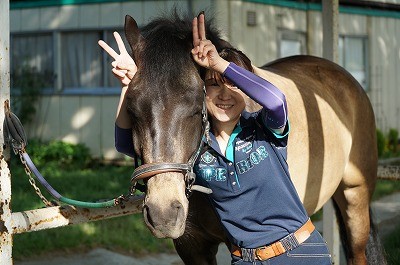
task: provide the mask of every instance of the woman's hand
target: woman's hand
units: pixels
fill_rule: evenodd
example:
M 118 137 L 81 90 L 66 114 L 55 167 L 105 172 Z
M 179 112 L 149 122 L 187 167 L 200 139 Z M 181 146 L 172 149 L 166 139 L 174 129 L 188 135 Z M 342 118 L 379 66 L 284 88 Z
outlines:
M 191 52 L 194 59 L 197 64 L 208 69 L 213 70 L 220 73 L 223 73 L 230 63 L 220 57 L 215 47 L 211 41 L 206 39 L 205 26 L 205 18 L 203 12 L 199 16 L 194 18 L 192 23 L 193 39 L 193 45 L 194 47 Z
M 113 33 L 115 39 L 117 43 L 120 54 L 116 52 L 106 43 L 102 40 L 99 40 L 98 43 L 114 60 L 111 64 L 113 66 L 112 71 L 116 77 L 120 80 L 123 86 L 127 86 L 135 75 L 137 71 L 137 67 L 134 61 L 127 51 L 122 39 L 118 32 Z

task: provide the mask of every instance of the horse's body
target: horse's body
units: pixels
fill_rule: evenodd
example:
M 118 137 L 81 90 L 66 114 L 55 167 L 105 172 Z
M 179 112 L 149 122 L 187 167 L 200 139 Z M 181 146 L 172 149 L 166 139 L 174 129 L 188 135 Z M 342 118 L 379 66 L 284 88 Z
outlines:
M 366 264 L 366 247 L 370 232 L 369 202 L 375 186 L 377 167 L 377 152 L 374 117 L 370 103 L 362 88 L 351 75 L 342 68 L 326 60 L 308 56 L 295 56 L 274 62 L 261 68 L 255 67 L 255 73 L 265 78 L 283 91 L 287 98 L 291 128 L 288 146 L 288 160 L 290 173 L 297 190 L 309 214 L 313 213 L 320 209 L 327 200 L 332 197 L 338 207 L 339 219 L 344 226 L 345 237 L 349 264 Z M 139 36 L 136 24 L 128 19 L 126 25 L 126 33 L 139 67 L 137 77 L 131 83 L 129 97 L 136 125 L 133 129 L 136 152 L 141 154 L 145 163 L 164 162 L 185 162 L 195 150 L 201 134 L 201 119 L 196 110 L 201 109 L 201 88 L 198 71 L 190 57 L 190 22 L 186 22 L 185 33 L 179 32 L 170 37 L 187 44 L 178 47 L 185 56 L 186 64 L 171 64 L 174 73 L 181 72 L 182 78 L 175 75 L 165 77 L 162 82 L 155 79 L 143 81 L 138 80 L 146 77 L 147 71 L 157 71 L 163 67 L 165 57 L 153 62 L 144 54 L 153 33 L 158 29 L 162 30 L 159 20 L 154 27 L 148 28 L 144 39 Z M 215 256 L 219 242 L 229 243 L 209 202 L 204 194 L 194 192 L 188 202 L 184 194 L 185 185 L 181 173 L 172 172 L 158 174 L 148 180 L 148 190 L 144 204 L 144 217 L 149 228 L 157 237 L 173 237 L 177 251 L 186 264 L 216 264 Z M 371 237 L 368 243 L 373 249 L 375 238 Z M 158 51 L 157 56 L 162 56 L 162 44 Z M 146 108 L 141 114 L 138 105 Z M 150 63 L 161 64 L 152 68 Z M 378 253 L 371 253 L 376 258 Z M 197 106 L 193 111 L 193 105 Z

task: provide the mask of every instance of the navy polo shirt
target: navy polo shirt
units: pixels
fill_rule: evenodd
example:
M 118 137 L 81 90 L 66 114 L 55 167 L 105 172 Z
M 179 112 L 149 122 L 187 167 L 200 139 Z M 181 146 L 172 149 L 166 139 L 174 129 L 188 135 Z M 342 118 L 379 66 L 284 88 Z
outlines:
M 241 117 L 229 140 L 225 156 L 221 151 L 214 135 L 210 131 L 211 144 L 206 146 L 199 157 L 195 166 L 196 180 L 197 184 L 210 188 L 213 192 L 209 197 L 231 242 L 236 245 L 245 248 L 257 248 L 274 242 L 297 230 L 308 220 L 308 215 L 300 199 L 290 178 L 286 158 L 286 152 L 287 134 L 282 137 L 275 136 L 269 129 L 263 127 L 259 112 L 253 113 L 244 112 Z

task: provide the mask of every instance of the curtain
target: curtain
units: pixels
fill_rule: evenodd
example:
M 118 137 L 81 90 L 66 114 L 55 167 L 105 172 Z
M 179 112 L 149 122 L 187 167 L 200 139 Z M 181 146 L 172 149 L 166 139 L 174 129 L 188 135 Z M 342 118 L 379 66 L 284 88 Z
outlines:
M 45 85 L 52 88 L 53 84 L 53 78 L 54 74 L 53 57 L 54 52 L 53 49 L 53 39 L 51 33 L 42 33 L 44 34 L 12 35 L 11 38 L 11 74 L 16 73 L 24 67 L 29 67 L 35 72 L 49 76 L 48 84 Z
M 63 88 L 84 88 L 103 87 L 102 67 L 102 61 L 101 50 L 97 44 L 98 40 L 102 38 L 102 33 L 97 31 L 95 32 L 77 32 L 63 33 L 61 37 L 62 43 L 61 42 L 62 50 L 61 49 L 62 57 L 62 82 Z

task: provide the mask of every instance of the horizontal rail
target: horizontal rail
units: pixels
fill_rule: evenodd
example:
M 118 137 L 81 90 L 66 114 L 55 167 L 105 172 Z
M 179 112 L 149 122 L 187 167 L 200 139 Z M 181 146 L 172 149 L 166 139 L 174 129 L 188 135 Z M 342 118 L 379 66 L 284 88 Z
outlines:
M 142 205 L 144 196 L 133 196 L 129 201 L 124 204 L 124 207 L 118 206 L 107 208 L 77 208 L 69 205 L 44 208 L 20 212 L 12 213 L 12 234 L 20 234 L 26 232 L 37 231 L 70 225 L 84 223 L 90 221 L 95 221 L 115 217 L 139 213 L 142 211 Z
M 378 166 L 377 175 L 379 179 L 392 180 L 400 180 L 400 166 L 398 165 L 380 165 Z

